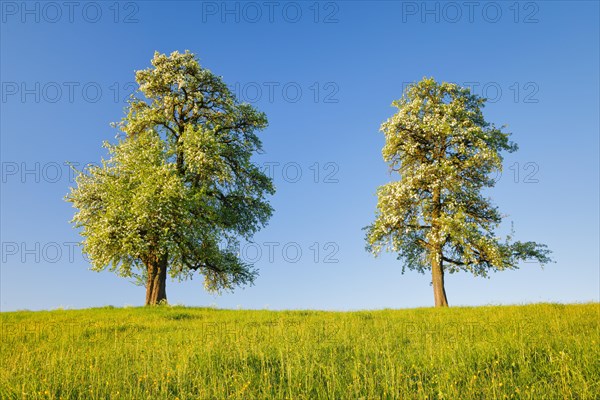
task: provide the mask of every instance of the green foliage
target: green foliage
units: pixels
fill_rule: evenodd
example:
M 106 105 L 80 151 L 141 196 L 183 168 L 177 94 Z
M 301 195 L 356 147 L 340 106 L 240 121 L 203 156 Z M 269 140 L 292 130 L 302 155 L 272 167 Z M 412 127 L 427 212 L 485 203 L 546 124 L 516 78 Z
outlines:
M 267 222 L 273 211 L 265 197 L 274 193 L 272 182 L 251 160 L 253 154 L 261 150 L 261 142 L 255 132 L 268 126 L 265 115 L 246 104 L 240 104 L 220 78 L 200 66 L 194 55 L 187 52 L 168 55 L 155 53 L 151 68 L 135 72 L 139 89 L 129 102 L 126 118 L 116 125 L 125 135 L 115 144 L 105 143 L 110 157 L 99 166 L 93 166 L 80 173 L 67 198 L 78 210 L 73 220 L 75 226 L 81 228 L 83 251 L 88 255 L 94 270 L 109 268 L 124 277 L 134 277 L 143 282 L 148 261 L 167 258 L 170 276 L 181 279 L 191 277 L 196 270 L 204 275 L 207 290 L 218 291 L 253 282 L 257 271 L 238 257 L 237 250 L 239 238 L 248 239 Z
M 1 313 L 0 398 L 9 399 L 307 399 L 596 399 L 600 398 L 599 303 L 575 305 L 546 304 L 442 309 L 378 310 L 355 312 L 215 310 L 183 307 L 127 308 Z
M 397 252 L 405 267 L 423 272 L 434 262 L 442 262 L 446 271 L 453 272 L 464 270 L 480 276 L 486 276 L 490 270 L 516 269 L 520 260 L 534 259 L 543 264 L 551 261 L 546 246 L 531 242 L 510 242 L 511 236 L 502 241 L 494 233 L 502 219 L 498 209 L 481 193 L 482 189 L 494 186 L 493 173 L 502 169 L 502 151 L 516 151 L 517 146 L 509 140 L 509 134 L 485 121 L 482 112 L 485 100 L 454 84 L 437 82 L 432 79 L 425 79 L 408 87 L 401 99 L 392 103 L 399 111 L 380 126 L 386 140 L 382 153 L 392 172 L 399 174 L 399 179 L 379 187 L 376 221 L 367 228 L 367 249 L 376 254 L 383 250 Z

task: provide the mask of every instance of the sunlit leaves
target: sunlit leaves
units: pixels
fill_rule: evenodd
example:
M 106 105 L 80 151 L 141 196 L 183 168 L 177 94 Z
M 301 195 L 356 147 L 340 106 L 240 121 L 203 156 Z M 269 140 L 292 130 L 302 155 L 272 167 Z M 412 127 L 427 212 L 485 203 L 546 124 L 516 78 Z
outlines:
M 425 79 L 408 87 L 401 99 L 393 102 L 398 111 L 380 126 L 386 140 L 381 154 L 392 172 L 398 173 L 399 179 L 379 187 L 376 220 L 367 230 L 367 248 L 376 254 L 383 250 L 396 252 L 405 262 L 404 266 L 422 272 L 429 267 L 432 255 L 442 259 L 448 271 L 466 270 L 478 275 L 486 275 L 489 270 L 516 268 L 519 261 L 526 259 L 536 259 L 543 263 L 550 262 L 547 247 L 531 242 L 501 243 L 494 233 L 502 219 L 496 207 L 481 194 L 481 189 L 495 185 L 491 175 L 502 168 L 502 151 L 516 151 L 517 146 L 509 140 L 509 135 L 485 121 L 482 112 L 485 100 L 454 84 L 437 82 L 430 78 Z M 436 192 L 440 200 L 434 201 Z
M 273 211 L 265 198 L 275 192 L 272 182 L 252 161 L 252 155 L 263 147 L 255 132 L 267 126 L 266 116 L 247 104 L 240 104 L 221 79 L 200 66 L 194 54 L 175 52 L 169 55 L 155 53 L 151 67 L 135 73 L 139 89 L 130 99 L 125 118 L 117 125 L 126 135 L 115 144 L 105 143 L 110 155 L 99 167 L 91 167 L 79 174 L 76 186 L 66 198 L 78 209 L 73 220 L 83 236 L 83 249 L 88 255 L 94 269 L 99 270 L 109 267 L 124 276 L 143 276 L 147 260 L 165 256 L 168 260 L 170 276 L 185 280 L 197 270 L 204 275 L 206 289 L 217 291 L 252 282 L 257 274 L 252 267 L 239 258 L 235 247 L 239 238 L 248 238 L 267 222 Z

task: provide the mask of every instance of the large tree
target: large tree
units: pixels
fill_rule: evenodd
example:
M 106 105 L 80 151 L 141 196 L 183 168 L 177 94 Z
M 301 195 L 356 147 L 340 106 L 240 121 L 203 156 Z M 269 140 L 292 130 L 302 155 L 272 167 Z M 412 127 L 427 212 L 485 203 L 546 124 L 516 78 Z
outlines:
M 502 240 L 493 233 L 503 219 L 497 208 L 482 193 L 482 189 L 494 186 L 493 174 L 502 168 L 502 151 L 513 152 L 518 147 L 509 140 L 509 135 L 485 121 L 482 111 L 485 99 L 473 94 L 467 89 L 451 83 L 438 83 L 433 79 L 426 79 L 408 86 L 401 99 L 392 103 L 399 110 L 380 127 L 385 136 L 385 144 L 382 153 L 392 172 L 399 174 L 399 179 L 377 188 L 378 202 L 375 222 L 367 228 L 367 249 L 376 254 L 383 250 L 395 252 L 403 263 L 403 273 L 406 268 L 423 273 L 431 268 L 435 306 L 448 306 L 444 283 L 444 274 L 464 270 L 479 276 L 487 276 L 490 271 L 515 269 L 522 260 L 536 260 L 543 264 L 550 261 L 548 247 L 534 242 L 511 242 L 511 235 Z
M 267 222 L 273 211 L 265 197 L 274 193 L 272 182 L 252 161 L 252 155 L 261 150 L 261 142 L 254 132 L 267 126 L 266 116 L 249 105 L 239 103 L 220 77 L 201 67 L 194 54 L 187 52 L 168 55 L 155 53 L 151 68 L 135 72 L 139 88 L 129 101 L 126 116 L 116 125 L 122 133 L 117 143 L 105 143 L 110 157 L 99 166 L 92 166 L 81 172 L 67 199 L 78 209 L 73 220 L 75 226 L 81 228 L 83 250 L 88 256 L 94 270 L 109 268 L 124 277 L 136 277 L 146 284 L 146 304 L 151 305 L 166 301 L 166 277 L 187 279 L 197 271 L 203 275 L 206 290 L 216 291 L 254 282 L 257 271 L 240 258 L 237 251 L 240 239 L 248 239 Z

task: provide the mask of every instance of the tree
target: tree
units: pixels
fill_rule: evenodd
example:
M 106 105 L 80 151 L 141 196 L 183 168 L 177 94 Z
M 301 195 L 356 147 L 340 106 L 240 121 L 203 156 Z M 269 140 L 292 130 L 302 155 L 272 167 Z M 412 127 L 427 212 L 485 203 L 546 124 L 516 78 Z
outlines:
M 262 143 L 254 132 L 267 126 L 266 116 L 249 105 L 239 103 L 220 77 L 201 67 L 195 56 L 187 51 L 183 53 L 174 52 L 169 56 L 156 52 L 148 69 L 137 71 L 135 75 L 139 88 L 129 101 L 126 115 L 120 122 L 112 124 L 123 132 L 116 144 L 104 143 L 111 158 L 80 172 L 67 199 L 78 210 L 72 222 L 81 229 L 83 251 L 88 255 L 93 269 L 99 271 L 108 268 L 123 277 L 134 277 L 146 284 L 146 306 L 166 301 L 166 274 L 180 280 L 190 278 L 197 271 L 203 275 L 206 289 L 210 291 L 228 290 L 254 282 L 257 271 L 238 256 L 239 239 L 250 239 L 257 230 L 265 226 L 273 211 L 265 196 L 274 194 L 273 182 L 252 161 L 251 156 L 262 149 Z
M 381 154 L 393 173 L 399 173 L 400 179 L 377 188 L 378 202 L 375 222 L 366 228 L 367 250 L 377 254 L 384 250 L 396 252 L 403 263 L 403 274 L 406 268 L 422 273 L 431 268 L 435 306 L 448 306 L 444 283 L 444 274 L 464 270 L 479 276 L 488 276 L 488 272 L 517 268 L 519 260 L 534 259 L 542 264 L 550 262 L 547 246 L 531 242 L 511 242 L 511 235 L 503 241 L 493 233 L 501 222 L 502 216 L 490 200 L 482 195 L 482 190 L 495 184 L 492 174 L 502 169 L 502 151 L 512 152 L 517 150 L 517 145 L 509 141 L 509 135 L 485 121 L 482 111 L 486 100 L 455 84 L 447 83 L 438 84 L 433 78 L 424 80 L 408 86 L 401 99 L 392 103 L 399 111 L 380 126 L 386 140 Z

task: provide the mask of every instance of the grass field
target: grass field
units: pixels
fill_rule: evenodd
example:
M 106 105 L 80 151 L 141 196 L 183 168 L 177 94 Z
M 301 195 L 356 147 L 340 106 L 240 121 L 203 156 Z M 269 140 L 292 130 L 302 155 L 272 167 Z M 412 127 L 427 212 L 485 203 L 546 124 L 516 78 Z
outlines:
M 0 314 L 2 329 L 0 395 L 1 399 L 273 399 L 471 399 L 545 399 L 600 399 L 600 348 L 599 337 L 600 303 L 574 305 L 546 304 L 439 309 L 432 308 L 351 312 L 222 310 L 163 306 L 152 308 L 105 308 L 40 312 L 8 312 Z

